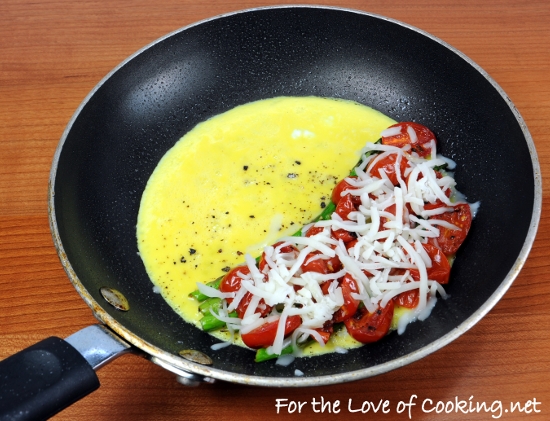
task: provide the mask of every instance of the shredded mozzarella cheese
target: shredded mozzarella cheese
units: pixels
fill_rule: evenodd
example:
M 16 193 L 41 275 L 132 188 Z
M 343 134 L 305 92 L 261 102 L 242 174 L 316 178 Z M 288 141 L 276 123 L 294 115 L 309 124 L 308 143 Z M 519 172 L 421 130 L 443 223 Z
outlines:
M 344 219 L 334 212 L 329 220 L 319 221 L 304 228 L 304 233 L 312 227 L 321 227 L 322 231 L 312 236 L 284 237 L 279 245 L 266 247 L 264 251 L 265 266 L 261 273 L 253 256 L 247 255 L 245 260 L 251 274 L 242 275 L 241 287 L 237 292 L 224 293 L 203 285 L 198 285 L 202 293 L 213 297 L 232 298 L 231 305 L 222 307 L 214 316 L 227 322 L 230 329 L 239 329 L 243 335 L 267 323 L 278 321 L 275 341 L 267 350 L 279 356 L 286 345 L 293 344 L 296 356 L 299 352 L 298 344 L 311 337 L 324 346 L 323 340 L 318 331 L 344 304 L 343 292 L 338 280 L 349 274 L 357 281 L 358 292 L 350 293 L 353 299 L 362 301 L 370 314 L 403 292 L 419 290 L 419 305 L 399 320 L 397 330 L 401 334 L 409 322 L 426 319 L 437 301 L 436 294 L 444 298 L 448 297 L 443 287 L 427 276 L 433 262 L 422 245 L 440 236 L 440 228 L 460 229 L 437 216 L 453 210 L 454 204 L 449 197 L 456 184 L 452 176 L 436 172 L 434 168 L 445 164 L 453 170 L 455 163 L 449 159 L 436 155 L 435 140 L 431 144 L 433 159 L 421 158 L 416 154 L 408 154 L 409 147 L 400 148 L 381 144 L 367 144 L 362 152 L 363 160 L 355 170 L 357 177 L 345 179 L 352 188 L 343 191 L 342 196 L 350 194 L 360 199 L 360 205 Z M 397 154 L 395 165 L 398 185 L 394 187 L 383 168 L 375 175 L 365 169 L 391 155 Z M 341 261 L 342 268 L 331 273 L 303 272 L 302 266 L 320 260 L 328 260 L 336 257 Z M 228 313 L 237 308 L 247 292 L 252 293 L 252 298 L 242 319 L 229 317 Z M 348 249 L 343 241 L 332 238 L 332 232 L 343 229 L 358 238 Z M 285 326 L 288 318 L 299 314 L 302 322 L 289 338 L 285 338 Z M 257 310 L 261 305 L 272 307 L 270 315 L 262 318 Z M 385 130 L 381 136 L 393 136 L 401 133 L 400 127 Z M 415 132 L 409 127 L 408 134 L 413 144 L 418 140 Z M 285 364 L 292 360 L 293 356 L 279 358 L 278 364 Z M 284 246 L 292 246 L 295 252 L 281 252 Z M 425 208 L 426 204 L 443 204 L 444 206 Z M 328 282 L 328 287 L 324 293 L 320 286 Z M 403 159 L 407 164 L 405 171 L 401 173 Z M 473 204 L 472 209 L 474 214 L 480 204 Z M 412 278 L 411 269 L 419 275 Z

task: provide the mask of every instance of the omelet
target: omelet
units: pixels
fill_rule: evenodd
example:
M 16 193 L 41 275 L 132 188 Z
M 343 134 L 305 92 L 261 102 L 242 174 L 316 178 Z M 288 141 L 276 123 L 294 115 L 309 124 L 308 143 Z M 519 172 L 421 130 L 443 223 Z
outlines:
M 278 238 L 292 234 L 311 221 L 330 203 L 331 192 L 338 181 L 348 175 L 360 158 L 360 151 L 366 143 L 378 140 L 382 130 L 395 123 L 392 119 L 373 109 L 352 101 L 314 97 L 277 97 L 241 105 L 201 123 L 185 135 L 165 154 L 152 174 L 142 195 L 137 223 L 137 240 L 139 252 L 154 288 L 183 319 L 197 326 L 199 318 L 198 303 L 188 295 L 197 288 L 197 282 L 206 283 L 219 277 L 235 266 L 243 263 L 245 252 L 258 257 L 265 246 L 275 243 Z M 337 346 L 346 345 L 334 339 Z

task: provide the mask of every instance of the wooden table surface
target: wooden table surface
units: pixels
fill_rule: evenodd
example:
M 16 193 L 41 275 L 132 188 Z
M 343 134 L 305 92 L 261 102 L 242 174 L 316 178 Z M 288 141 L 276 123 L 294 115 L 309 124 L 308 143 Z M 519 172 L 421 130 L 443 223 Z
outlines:
M 0 359 L 50 335 L 64 337 L 96 321 L 68 280 L 57 256 L 49 231 L 46 200 L 49 171 L 54 151 L 68 121 L 85 96 L 112 68 L 137 50 L 165 34 L 202 19 L 239 9 L 272 4 L 266 0 L 213 0 L 208 3 L 188 0 L 88 1 L 48 0 L 1 0 L 0 5 Z M 352 383 L 314 388 L 288 389 L 257 388 L 223 383 L 190 388 L 177 384 L 173 375 L 137 356 L 124 357 L 98 371 L 102 386 L 97 391 L 53 418 L 57 420 L 195 420 L 326 419 L 433 420 L 550 419 L 550 243 L 549 186 L 545 183 L 542 216 L 537 238 L 524 268 L 507 294 L 483 320 L 454 342 L 422 360 L 383 375 Z M 337 0 L 321 3 L 358 9 L 394 18 L 425 30 L 456 47 L 480 65 L 500 84 L 522 114 L 534 139 L 544 178 L 550 171 L 550 5 L 547 0 L 418 0 L 411 2 L 404 0 Z M 420 404 L 426 399 L 445 403 L 456 399 L 487 404 L 495 412 L 475 411 L 467 414 L 424 413 Z M 378 402 L 382 399 L 390 401 L 388 414 L 356 413 L 364 401 Z M 301 414 L 276 411 L 276 398 L 307 402 Z M 341 401 L 339 413 L 314 413 L 311 402 L 322 398 L 327 402 Z M 413 398 L 415 403 L 410 414 L 396 410 L 400 401 L 408 403 Z M 515 402 L 528 412 L 503 412 Z

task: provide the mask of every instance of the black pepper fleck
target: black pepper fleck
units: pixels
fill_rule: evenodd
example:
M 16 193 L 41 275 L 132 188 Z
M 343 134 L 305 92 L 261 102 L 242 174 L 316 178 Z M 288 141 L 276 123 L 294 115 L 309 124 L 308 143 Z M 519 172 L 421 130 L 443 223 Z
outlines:
M 248 170 L 248 166 L 246 164 L 244 167 L 243 165 L 243 170 L 246 170 L 244 171 Z
M 326 203 L 325 202 L 321 202 L 321 206 L 320 204 L 321 208 L 325 208 L 326 207 Z
M 196 252 L 196 250 L 192 248 L 190 248 L 189 251 L 191 255 L 195 254 Z
M 227 266 L 223 268 L 222 269 L 223 272 L 228 272 L 230 271 L 230 267 L 229 266 Z

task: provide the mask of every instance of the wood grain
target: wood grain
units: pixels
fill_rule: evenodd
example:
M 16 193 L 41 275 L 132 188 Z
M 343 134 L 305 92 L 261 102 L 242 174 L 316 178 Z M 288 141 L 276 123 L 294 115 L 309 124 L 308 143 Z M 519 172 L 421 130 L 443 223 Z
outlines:
M 193 2 L 189 0 L 119 1 L 96 0 L 87 2 L 3 0 L 0 4 L 0 359 L 49 335 L 64 337 L 96 321 L 70 284 L 57 257 L 49 232 L 46 199 L 49 171 L 55 148 L 69 119 L 85 96 L 112 68 L 141 47 L 178 28 L 221 13 L 272 4 L 266 0 Z M 419 406 L 425 398 L 446 402 L 458 399 L 504 405 L 536 399 L 538 413 L 502 412 L 501 419 L 550 420 L 550 201 L 550 187 L 544 182 L 542 218 L 537 238 L 522 272 L 502 300 L 481 322 L 448 346 L 409 366 L 363 381 L 326 387 L 293 389 L 258 388 L 220 383 L 190 389 L 176 383 L 173 375 L 137 356 L 124 357 L 100 370 L 101 389 L 54 417 L 58 420 L 183 420 L 344 419 L 407 420 L 408 413 L 397 414 L 397 403 L 418 396 L 411 414 L 413 420 L 494 420 L 498 412 L 475 411 L 467 414 L 424 413 Z M 546 0 L 430 1 L 335 0 L 314 2 L 364 10 L 404 21 L 438 37 L 456 47 L 484 68 L 512 99 L 528 125 L 536 145 L 544 179 L 550 169 L 550 30 L 550 4 Z M 390 414 L 349 412 L 348 401 L 356 411 L 366 401 L 389 400 Z M 300 414 L 276 413 L 276 398 L 308 402 Z M 341 402 L 340 413 L 314 413 L 309 402 L 322 399 Z

